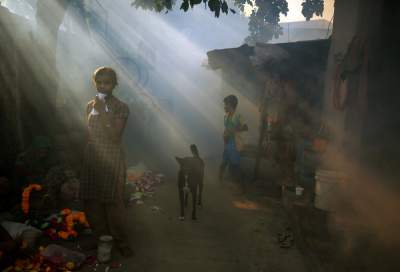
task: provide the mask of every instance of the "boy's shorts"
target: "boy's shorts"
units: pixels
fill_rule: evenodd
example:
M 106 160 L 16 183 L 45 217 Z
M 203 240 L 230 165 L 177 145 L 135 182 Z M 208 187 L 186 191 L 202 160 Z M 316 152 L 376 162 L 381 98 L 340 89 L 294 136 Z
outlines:
M 226 163 L 230 165 L 239 165 L 240 163 L 240 153 L 236 148 L 236 146 L 235 141 L 229 141 L 229 142 L 225 144 L 223 154 L 223 163 Z

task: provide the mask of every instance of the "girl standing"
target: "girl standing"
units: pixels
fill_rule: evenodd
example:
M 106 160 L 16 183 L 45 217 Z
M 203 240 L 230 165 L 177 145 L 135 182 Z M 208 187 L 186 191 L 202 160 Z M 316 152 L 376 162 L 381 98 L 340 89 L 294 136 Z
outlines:
M 127 105 L 115 97 L 112 93 L 117 83 L 117 77 L 116 73 L 112 68 L 104 67 L 100 67 L 93 73 L 93 82 L 98 92 L 94 99 L 87 104 L 86 113 L 86 117 L 88 136 L 88 142 L 85 150 L 83 164 L 80 193 L 85 205 L 86 214 L 97 238 L 102 235 L 112 235 L 117 246 L 123 256 L 128 256 L 132 255 L 132 251 L 126 242 L 126 233 L 124 224 L 125 216 L 125 207 L 123 203 L 123 187 L 125 183 L 126 169 L 125 161 L 121 145 L 121 139 L 129 113 L 129 109 Z

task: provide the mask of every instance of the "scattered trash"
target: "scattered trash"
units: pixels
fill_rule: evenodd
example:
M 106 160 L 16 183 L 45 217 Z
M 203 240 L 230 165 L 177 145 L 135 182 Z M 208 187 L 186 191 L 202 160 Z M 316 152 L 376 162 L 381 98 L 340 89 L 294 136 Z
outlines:
M 295 191 L 296 191 L 296 195 L 298 196 L 302 196 L 303 194 L 304 188 L 300 186 L 296 186 Z
M 130 203 L 140 204 L 139 205 L 144 203 L 143 199 L 147 197 L 152 197 L 154 193 L 155 186 L 160 184 L 164 178 L 164 174 L 155 174 L 147 169 L 144 164 L 139 164 L 136 166 L 128 168 L 128 173 L 126 182 L 130 192 L 128 199 Z
M 293 247 L 294 243 L 294 235 L 290 227 L 287 227 L 284 232 L 278 233 L 278 242 L 280 247 L 283 248 L 289 248 Z
M 138 191 L 134 193 L 133 193 L 130 198 L 130 201 L 135 201 L 140 200 L 144 197 L 144 193 L 143 193 L 139 191 Z
M 55 264 L 67 265 L 69 262 L 69 265 L 74 264 L 74 267 L 78 267 L 85 261 L 86 257 L 84 254 L 79 252 L 70 250 L 61 246 L 54 244 L 49 244 L 41 253 L 41 255 L 51 262 Z
M 157 206 L 154 206 L 150 209 L 154 212 L 160 212 L 161 210 L 161 208 Z
M 110 268 L 114 269 L 119 268 L 123 267 L 122 266 L 122 264 L 118 262 L 112 262 L 110 266 Z
M 146 165 L 145 167 L 144 163 L 140 162 L 140 163 L 134 166 L 129 167 L 127 170 L 127 178 L 128 182 L 133 182 L 142 177 L 145 172 L 148 171 Z
M 13 240 L 15 240 L 20 238 L 24 235 L 23 234 L 29 231 L 32 233 L 36 233 L 37 236 L 41 234 L 41 231 L 38 229 L 33 227 L 26 224 L 14 222 L 7 221 L 3 221 L 2 223 L 1 221 L 1 226 L 7 231 Z
M 39 249 L 36 253 L 25 259 L 17 259 L 13 265 L 5 269 L 4 271 L 14 272 L 15 271 L 44 271 L 48 272 L 59 271 L 66 271 L 77 270 L 80 266 L 85 258 L 85 256 L 81 253 L 69 250 L 60 246 L 52 244 L 45 248 L 41 247 Z
M 235 200 L 237 201 L 233 201 L 233 206 L 239 209 L 248 210 L 259 210 L 260 208 L 258 204 L 252 201 L 246 200 L 241 200 L 243 201 Z
M 87 256 L 85 260 L 85 263 L 90 266 L 94 266 L 97 262 L 97 257 L 92 255 L 91 256 Z

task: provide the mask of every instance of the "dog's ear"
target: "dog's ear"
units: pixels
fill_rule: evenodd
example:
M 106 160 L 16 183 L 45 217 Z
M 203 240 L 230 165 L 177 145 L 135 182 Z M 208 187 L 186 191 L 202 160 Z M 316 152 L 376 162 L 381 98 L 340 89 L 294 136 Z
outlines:
M 179 157 L 175 157 L 175 158 L 179 165 L 182 165 L 184 160 L 184 159 Z
M 193 145 L 190 145 L 191 152 L 194 157 L 199 157 L 199 152 L 196 145 L 195 144 L 191 144 Z

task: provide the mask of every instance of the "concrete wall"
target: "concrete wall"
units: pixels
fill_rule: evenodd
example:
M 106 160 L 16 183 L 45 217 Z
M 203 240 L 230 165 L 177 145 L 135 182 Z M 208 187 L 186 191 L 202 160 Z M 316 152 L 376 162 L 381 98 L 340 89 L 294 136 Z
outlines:
M 343 58 L 350 43 L 357 30 L 357 25 L 359 13 L 359 5 L 362 0 L 335 0 L 335 10 L 330 50 L 329 52 L 327 69 L 325 77 L 324 96 L 324 111 L 323 115 L 325 121 L 331 129 L 334 136 L 332 148 L 331 152 L 338 153 L 343 147 L 343 141 L 345 140 L 346 136 L 344 125 L 345 112 L 334 109 L 332 100 L 333 96 L 333 80 L 336 67 Z M 327 164 L 332 164 L 331 159 Z
M 0 5 L 0 99 L 0 140 L 1 144 L 0 153 L 0 167 L 2 171 L 7 171 L 13 163 L 16 155 L 24 146 L 24 141 L 22 123 L 22 118 L 21 114 L 23 109 L 23 86 L 26 81 L 23 70 L 25 66 L 20 52 L 29 52 L 29 48 L 31 36 L 31 28 L 25 19 L 11 13 L 5 8 Z
M 332 25 L 329 21 L 325 20 L 312 20 L 310 21 L 304 21 L 283 23 L 279 24 L 281 25 L 283 34 L 278 37 L 271 40 L 270 43 L 283 43 L 300 41 L 307 40 L 327 39 L 332 33 Z

